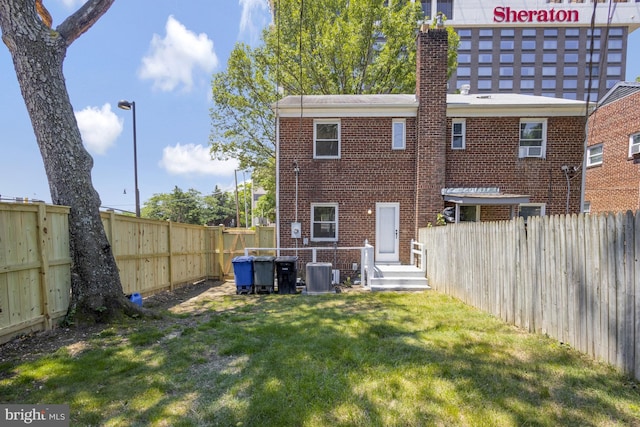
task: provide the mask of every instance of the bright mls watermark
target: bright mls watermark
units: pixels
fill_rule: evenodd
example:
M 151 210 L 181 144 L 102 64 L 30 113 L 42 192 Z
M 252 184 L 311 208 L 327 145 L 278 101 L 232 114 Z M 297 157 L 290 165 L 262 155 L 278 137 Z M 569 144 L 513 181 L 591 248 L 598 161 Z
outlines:
M 27 425 L 31 426 L 52 427 L 68 427 L 70 414 L 69 405 L 40 405 L 18 404 L 0 404 L 0 426 L 23 426 Z

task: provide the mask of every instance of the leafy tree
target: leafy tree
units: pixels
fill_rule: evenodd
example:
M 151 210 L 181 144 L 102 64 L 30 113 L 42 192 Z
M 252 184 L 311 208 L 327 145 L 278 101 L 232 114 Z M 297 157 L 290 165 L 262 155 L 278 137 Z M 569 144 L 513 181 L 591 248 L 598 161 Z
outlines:
M 636 81 L 635 79 L 636 82 L 640 82 L 640 76 L 636 77 Z
M 319 0 L 303 3 L 298 0 L 278 0 L 274 3 L 276 24 L 263 32 L 263 45 L 254 48 L 238 43 L 230 55 L 226 71 L 215 74 L 212 83 L 212 96 L 215 106 L 211 109 L 212 129 L 210 140 L 212 157 L 220 159 L 234 158 L 240 161 L 240 168 L 253 170 L 254 182 L 271 194 L 275 193 L 275 117 L 271 106 L 280 98 L 288 94 L 351 94 L 374 93 L 411 93 L 415 92 L 416 46 L 415 40 L 418 24 L 424 19 L 419 2 L 403 1 L 386 2 L 382 0 Z M 449 27 L 449 75 L 455 69 L 459 37 Z M 274 196 L 263 201 L 273 203 L 264 210 L 269 218 L 275 216 Z
M 149 218 L 191 224 L 204 224 L 205 209 L 202 196 L 200 192 L 191 188 L 186 192 L 182 191 L 179 187 L 175 186 L 173 191 L 170 193 L 155 194 L 145 202 L 142 212 L 143 216 Z
M 214 190 L 210 195 L 204 196 L 204 202 L 207 209 L 207 215 L 204 222 L 209 225 L 216 225 L 235 226 L 236 209 L 235 202 L 235 196 L 229 192 L 223 192 L 217 185 Z
M 88 0 L 78 10 L 68 17 L 55 29 L 51 28 L 51 18 L 40 0 L 0 0 L 0 26 L 3 41 L 10 52 L 19 84 L 43 160 L 53 204 L 70 206 L 69 221 L 70 251 L 72 260 L 71 269 L 71 282 L 72 294 L 68 314 L 75 314 L 77 320 L 96 321 L 106 321 L 119 317 L 124 313 L 132 315 L 144 312 L 124 297 L 117 266 L 100 217 L 100 199 L 91 181 L 92 158 L 84 148 L 66 87 L 63 72 L 63 63 L 68 47 L 107 12 L 114 0 Z
M 203 196 L 201 192 L 191 188 L 186 192 L 176 186 L 171 193 L 161 193 L 155 194 L 146 201 L 142 209 L 142 216 L 146 218 L 200 225 L 216 225 L 235 226 L 236 209 L 234 193 L 229 192 L 223 192 L 217 185 L 210 195 Z M 250 204 L 250 188 L 247 188 L 247 199 Z M 242 217 L 244 214 L 244 205 L 242 205 L 240 211 Z M 243 200 L 241 195 L 239 200 Z

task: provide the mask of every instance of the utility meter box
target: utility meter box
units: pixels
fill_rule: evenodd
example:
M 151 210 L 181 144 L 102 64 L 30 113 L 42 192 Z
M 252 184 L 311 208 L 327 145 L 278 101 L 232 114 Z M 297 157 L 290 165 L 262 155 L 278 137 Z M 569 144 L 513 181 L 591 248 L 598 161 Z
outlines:
M 298 239 L 302 237 L 301 234 L 301 223 L 297 222 L 293 222 L 292 224 L 291 222 L 291 237 L 295 239 Z

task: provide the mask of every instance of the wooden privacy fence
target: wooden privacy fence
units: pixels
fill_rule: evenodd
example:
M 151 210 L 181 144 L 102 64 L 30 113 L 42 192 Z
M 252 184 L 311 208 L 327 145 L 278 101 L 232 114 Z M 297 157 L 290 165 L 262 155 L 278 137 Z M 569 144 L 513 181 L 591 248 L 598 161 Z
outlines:
M 173 290 L 176 286 L 205 279 L 225 279 L 233 276 L 232 258 L 244 255 L 244 247 L 275 247 L 275 228 L 257 226 L 255 230 L 200 226 L 143 219 L 102 211 L 102 220 L 118 266 L 124 293 L 147 295 L 165 290 Z M 69 253 L 68 208 L 41 204 L 18 204 L 0 203 L 0 342 L 6 341 L 16 334 L 34 330 L 51 329 L 65 315 L 70 300 L 70 273 L 71 259 Z
M 69 303 L 70 275 L 71 260 L 69 252 L 68 208 L 41 204 L 12 204 L 0 203 L 0 342 L 3 342 L 15 334 L 28 331 L 52 328 L 60 318 L 65 315 Z
M 432 287 L 532 332 L 544 333 L 596 358 L 607 362 L 640 380 L 640 211 L 614 214 L 529 217 L 527 226 L 522 219 L 505 222 L 470 223 L 420 229 L 419 240 L 425 244 L 427 256 L 427 276 Z

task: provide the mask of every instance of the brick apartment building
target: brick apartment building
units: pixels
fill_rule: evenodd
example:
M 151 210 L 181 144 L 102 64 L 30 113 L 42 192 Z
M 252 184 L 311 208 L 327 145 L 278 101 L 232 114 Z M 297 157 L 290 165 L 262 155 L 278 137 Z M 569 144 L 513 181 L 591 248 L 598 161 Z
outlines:
M 640 82 L 619 82 L 601 99 L 596 110 L 590 115 L 588 123 L 588 143 L 586 155 L 585 200 L 584 210 L 592 213 L 611 212 L 640 209 L 640 164 L 633 161 L 640 155 Z
M 490 220 L 509 219 L 515 215 L 556 214 L 580 211 L 580 180 L 573 176 L 583 158 L 585 119 L 585 102 L 515 94 L 447 94 L 447 35 L 445 30 L 424 29 L 418 35 L 416 94 L 287 96 L 274 106 L 278 122 L 277 167 L 277 208 L 278 246 L 282 248 L 309 246 L 361 246 L 366 238 L 376 249 L 376 263 L 409 263 L 410 241 L 417 238 L 418 229 L 433 223 L 446 206 L 453 206 L 458 220 Z M 291 223 L 300 225 L 299 231 L 292 229 Z

